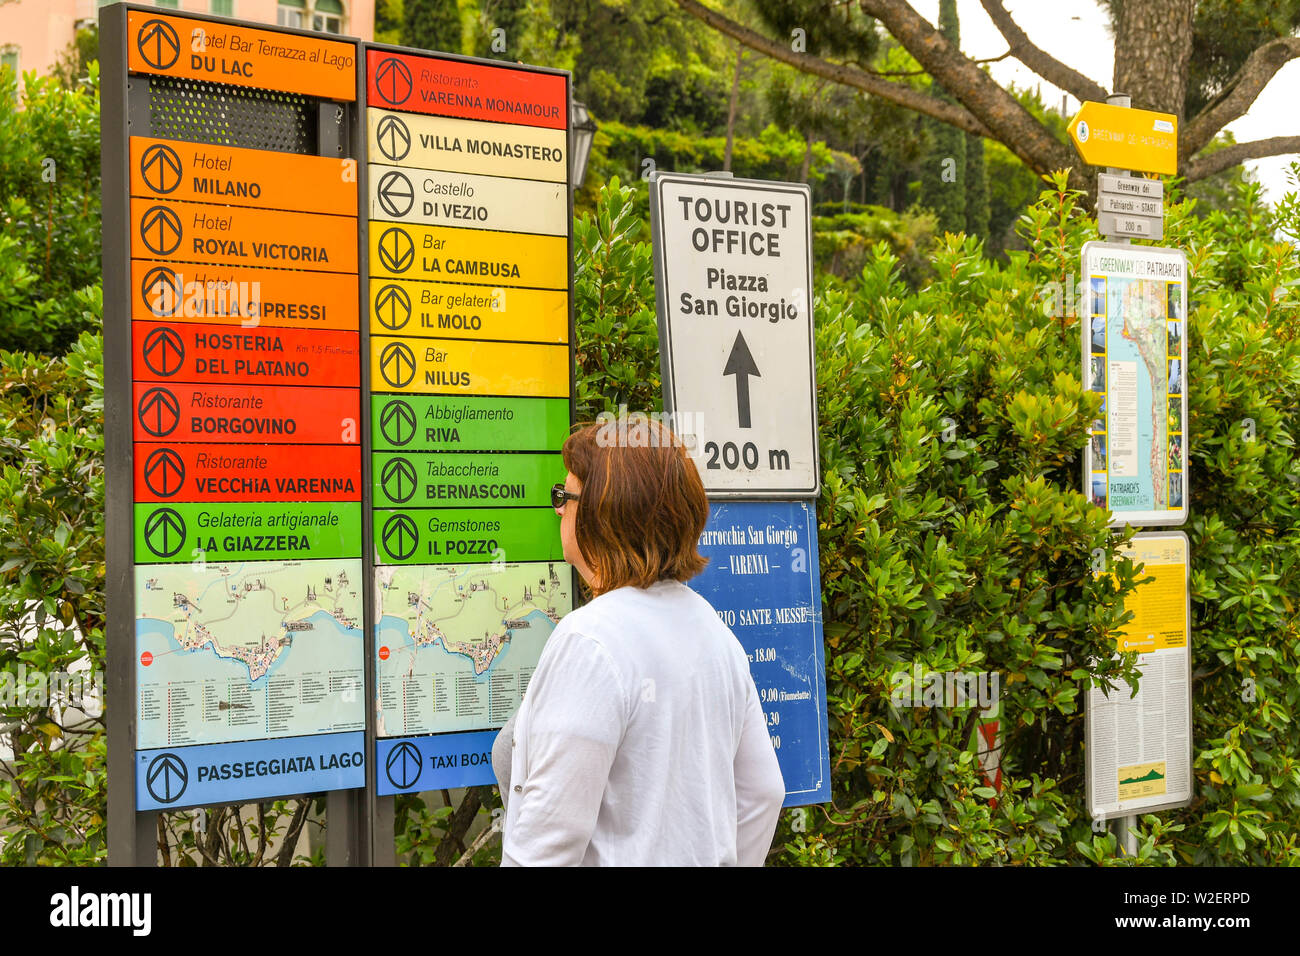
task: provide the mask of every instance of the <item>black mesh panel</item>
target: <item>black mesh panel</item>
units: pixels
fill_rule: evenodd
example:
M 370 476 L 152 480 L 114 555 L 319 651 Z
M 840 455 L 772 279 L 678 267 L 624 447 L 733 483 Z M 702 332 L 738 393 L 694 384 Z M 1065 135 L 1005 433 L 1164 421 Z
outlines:
M 262 90 L 188 79 L 155 76 L 149 78 L 151 132 L 153 136 L 191 142 L 309 154 L 317 153 L 317 100 L 303 95 Z

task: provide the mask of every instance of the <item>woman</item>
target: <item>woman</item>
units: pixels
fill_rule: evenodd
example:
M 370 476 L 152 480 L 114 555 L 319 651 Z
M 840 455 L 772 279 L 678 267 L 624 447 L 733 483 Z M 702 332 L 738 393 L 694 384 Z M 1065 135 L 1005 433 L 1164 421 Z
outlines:
M 644 420 L 589 426 L 570 437 L 562 449 L 568 477 L 553 493 L 565 559 L 576 569 L 596 597 L 561 621 L 547 642 L 514 723 L 500 734 L 493 754 L 506 807 L 502 865 L 761 865 L 770 846 L 785 790 L 744 650 L 707 602 L 684 585 L 706 565 L 696 548 L 709 507 L 695 465 L 673 434 L 656 423 Z

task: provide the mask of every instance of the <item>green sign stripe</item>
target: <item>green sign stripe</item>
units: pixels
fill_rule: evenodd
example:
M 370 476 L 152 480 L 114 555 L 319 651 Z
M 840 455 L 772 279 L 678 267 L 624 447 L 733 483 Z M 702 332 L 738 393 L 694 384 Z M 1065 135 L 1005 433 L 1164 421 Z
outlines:
M 564 560 L 559 535 L 559 517 L 552 508 L 504 508 L 455 509 L 384 509 L 374 511 L 374 541 L 377 564 L 451 564 Z
M 372 459 L 373 499 L 375 507 L 448 507 L 455 508 L 549 506 L 549 486 L 565 479 L 566 470 L 560 454 L 554 452 L 542 454 L 434 454 L 421 453 L 375 454 Z
M 242 503 L 135 504 L 135 561 L 140 564 L 295 559 L 354 558 L 362 556 L 361 503 L 350 502 Z
M 496 398 L 420 395 L 372 395 L 372 449 L 378 451 L 559 451 L 569 432 L 569 401 L 561 398 Z

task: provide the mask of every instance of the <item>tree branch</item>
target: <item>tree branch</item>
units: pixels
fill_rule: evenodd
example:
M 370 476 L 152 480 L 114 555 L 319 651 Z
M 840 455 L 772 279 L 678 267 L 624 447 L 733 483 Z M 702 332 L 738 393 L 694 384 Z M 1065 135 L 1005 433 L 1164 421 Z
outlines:
M 1266 139 L 1231 145 L 1209 154 L 1196 157 L 1187 163 L 1185 169 L 1185 176 L 1188 182 L 1194 182 L 1241 163 L 1246 160 L 1297 152 L 1300 152 L 1300 136 L 1280 136 Z
M 788 45 L 770 39 L 704 6 L 696 0 L 674 0 L 683 10 L 718 31 L 771 58 L 795 67 L 802 71 L 863 91 L 974 134 L 987 137 L 993 135 L 987 126 L 966 109 L 916 90 L 904 84 L 883 80 L 859 68 L 829 62 L 814 56 L 793 51 Z
M 893 36 L 943 88 L 992 131 L 992 135 L 1014 153 L 1034 172 L 1043 175 L 1057 169 L 1071 168 L 1072 186 L 1087 188 L 1082 165 L 1069 147 L 1061 143 L 1009 93 L 951 44 L 904 0 L 859 0 L 860 9 L 880 21 Z
M 1054 58 L 1032 43 L 1022 29 L 1015 22 L 1000 0 L 980 0 L 983 8 L 1010 46 L 1010 53 L 1026 66 L 1045 79 L 1082 102 L 1089 100 L 1105 102 L 1108 94 L 1099 84 Z
M 1252 52 L 1240 69 L 1225 86 L 1224 90 L 1181 130 L 1178 147 L 1180 155 L 1190 158 L 1207 145 L 1221 129 L 1244 114 L 1282 66 L 1300 55 L 1300 37 L 1282 37 L 1267 42 Z

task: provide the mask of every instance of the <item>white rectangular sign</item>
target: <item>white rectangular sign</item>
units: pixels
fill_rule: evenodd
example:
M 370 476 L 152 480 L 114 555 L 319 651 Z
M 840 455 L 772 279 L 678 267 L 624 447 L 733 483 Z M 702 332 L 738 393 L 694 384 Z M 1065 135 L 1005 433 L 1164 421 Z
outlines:
M 1085 317 L 1081 324 L 1084 385 L 1105 398 L 1093 425 L 1084 456 L 1084 489 L 1093 503 L 1111 511 L 1111 526 L 1176 526 L 1185 523 L 1188 514 L 1187 449 L 1187 262 L 1180 250 L 1091 242 L 1084 244 L 1081 270 L 1085 285 Z
M 1145 532 L 1136 534 L 1121 552 L 1142 568 L 1139 579 L 1150 579 L 1125 598 L 1125 607 L 1134 617 L 1117 637 L 1117 652 L 1138 651 L 1139 691 L 1135 697 L 1122 681 L 1108 692 L 1093 686 L 1088 692 L 1085 726 L 1088 807 L 1091 817 L 1107 819 L 1187 805 L 1193 797 L 1189 567 L 1188 537 L 1180 532 Z
M 564 236 L 569 228 L 568 191 L 564 183 L 487 176 L 371 164 L 369 168 L 370 219 L 499 231 Z
M 1124 176 L 1112 174 L 1099 174 L 1098 178 L 1099 190 L 1102 194 L 1109 193 L 1132 196 L 1138 196 L 1149 199 L 1162 199 L 1164 190 L 1162 181 L 1133 176 Z
M 1098 228 L 1103 235 L 1109 237 L 1117 236 L 1150 239 L 1159 239 L 1163 237 L 1163 216 L 1150 217 L 1134 214 L 1098 211 Z
M 1099 197 L 1099 209 L 1104 212 L 1146 217 L 1163 218 L 1163 205 L 1161 200 L 1147 199 L 1135 196 L 1125 196 L 1103 193 Z
M 673 414 L 673 427 L 688 442 L 708 494 L 718 498 L 772 498 L 815 497 L 819 492 L 811 282 L 810 190 L 807 185 L 656 173 L 649 180 L 665 410 Z

